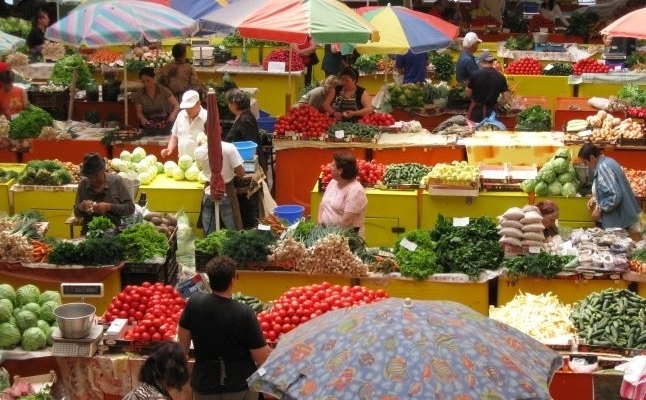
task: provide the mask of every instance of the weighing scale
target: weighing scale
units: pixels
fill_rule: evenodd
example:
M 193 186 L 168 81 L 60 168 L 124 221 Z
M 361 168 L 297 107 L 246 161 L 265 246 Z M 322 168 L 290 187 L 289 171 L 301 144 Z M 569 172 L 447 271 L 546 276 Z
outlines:
M 53 341 L 52 350 L 52 355 L 59 357 L 92 357 L 97 352 L 99 343 L 101 342 L 103 334 L 103 327 L 99 325 L 93 325 L 90 330 L 90 334 L 84 338 L 76 339 L 69 339 L 63 338 L 58 327 L 54 327 L 52 331 L 52 337 Z
M 636 39 L 623 37 L 613 37 L 610 44 L 605 49 L 602 58 L 607 66 L 614 68 L 616 67 L 623 68 L 627 59 L 636 49 Z
M 59 328 L 53 326 L 52 333 L 53 344 L 52 347 L 52 355 L 59 357 L 91 357 L 97 352 L 99 343 L 101 342 L 103 335 L 103 327 L 100 325 L 92 325 L 90 332 L 85 338 L 75 339 L 71 339 L 63 338 Z M 60 288 L 61 297 L 80 297 L 82 303 L 86 297 L 93 297 L 98 298 L 104 296 L 104 287 L 103 283 L 61 283 Z
M 255 155 L 253 160 L 248 160 L 250 161 L 244 160 L 243 163 L 243 167 L 246 174 L 251 174 L 255 172 L 257 163 L 257 155 Z

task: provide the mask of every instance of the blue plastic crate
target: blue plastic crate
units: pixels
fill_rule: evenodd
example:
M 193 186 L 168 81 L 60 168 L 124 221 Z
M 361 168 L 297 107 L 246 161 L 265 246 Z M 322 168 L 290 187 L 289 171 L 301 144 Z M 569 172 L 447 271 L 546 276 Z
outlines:
M 268 132 L 274 132 L 275 128 L 276 118 L 271 116 L 271 115 L 266 112 L 260 109 L 259 113 L 260 117 L 257 122 L 260 129 L 262 129 Z

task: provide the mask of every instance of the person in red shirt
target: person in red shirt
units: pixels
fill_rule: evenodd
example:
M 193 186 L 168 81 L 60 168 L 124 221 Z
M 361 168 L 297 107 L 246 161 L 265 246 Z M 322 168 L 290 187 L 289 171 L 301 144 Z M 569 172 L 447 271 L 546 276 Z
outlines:
M 22 88 L 14 85 L 14 74 L 8 63 L 0 62 L 0 113 L 10 120 L 22 111 L 28 103 L 28 99 L 26 91 Z
M 309 36 L 305 43 L 301 44 L 292 43 L 291 45 L 292 51 L 296 52 L 300 56 L 302 61 L 306 68 L 305 71 L 305 77 L 304 84 L 307 86 L 311 84 L 312 78 L 312 66 L 318 63 L 318 58 L 315 54 L 316 48 L 316 43 Z

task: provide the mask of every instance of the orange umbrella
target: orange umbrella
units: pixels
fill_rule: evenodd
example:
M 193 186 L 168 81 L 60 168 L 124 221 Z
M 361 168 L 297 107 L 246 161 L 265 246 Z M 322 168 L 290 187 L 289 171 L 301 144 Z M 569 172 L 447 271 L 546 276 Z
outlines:
M 644 21 L 646 18 L 646 7 L 631 12 L 619 18 L 600 31 L 601 34 L 613 37 L 625 37 L 642 39 L 646 39 L 646 29 L 644 29 Z

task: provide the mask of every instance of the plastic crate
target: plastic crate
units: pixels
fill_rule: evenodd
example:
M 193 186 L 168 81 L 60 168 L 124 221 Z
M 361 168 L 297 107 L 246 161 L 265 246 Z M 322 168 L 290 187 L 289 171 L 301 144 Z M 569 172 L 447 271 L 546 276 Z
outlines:
M 175 286 L 177 284 L 179 275 L 179 265 L 176 258 L 177 248 L 177 230 L 175 230 L 169 240 L 169 248 L 164 261 L 156 263 L 131 263 L 125 262 L 120 272 L 122 290 L 129 285 L 140 285 L 144 282 L 154 283 L 159 282 Z
M 70 95 L 69 90 L 54 92 L 43 92 L 36 90 L 28 90 L 27 93 L 29 102 L 43 109 L 52 115 L 53 118 L 57 120 L 67 120 L 68 116 L 68 110 Z
M 260 116 L 258 120 L 258 124 L 259 128 L 264 130 L 268 132 L 274 132 L 275 128 L 276 118 L 271 116 L 271 115 L 266 112 L 262 110 L 259 111 Z
M 198 272 L 205 272 L 206 265 L 208 261 L 217 256 L 216 254 L 209 254 L 201 252 L 196 250 L 195 253 L 195 270 Z

